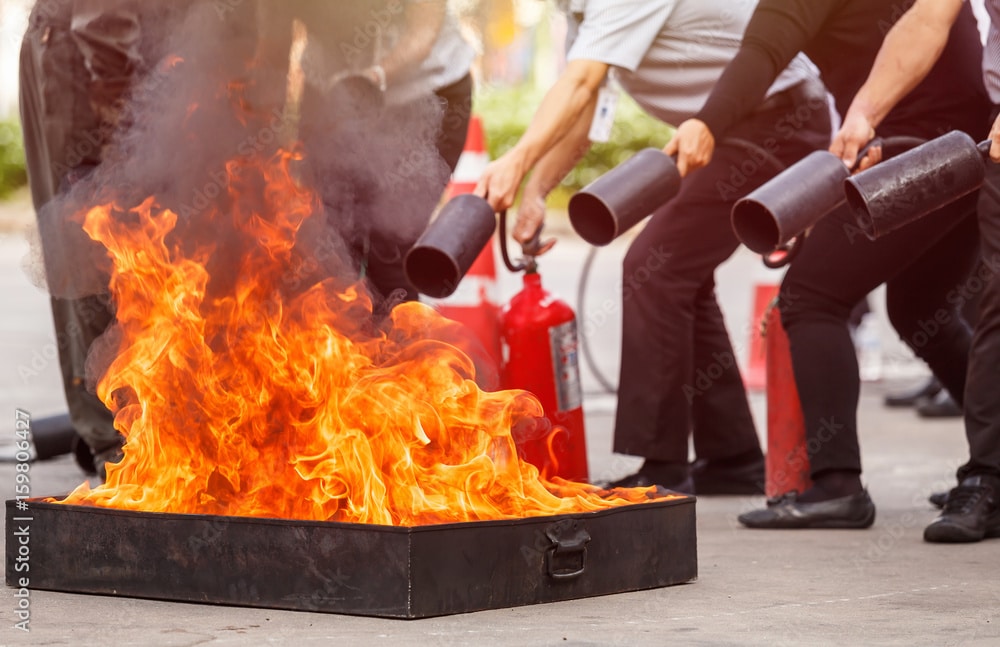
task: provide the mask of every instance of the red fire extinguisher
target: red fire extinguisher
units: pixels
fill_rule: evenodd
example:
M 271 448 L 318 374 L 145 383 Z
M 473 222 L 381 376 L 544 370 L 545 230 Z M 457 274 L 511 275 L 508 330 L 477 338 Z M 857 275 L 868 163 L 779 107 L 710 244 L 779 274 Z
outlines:
M 508 269 L 514 272 L 523 271 L 523 288 L 501 311 L 501 344 L 502 348 L 501 387 L 505 389 L 522 389 L 533 393 L 539 400 L 552 427 L 539 429 L 532 437 L 515 437 L 520 457 L 538 467 L 543 478 L 559 477 L 573 481 L 585 482 L 589 479 L 579 363 L 579 349 L 576 317 L 571 307 L 544 289 L 532 251 L 537 245 L 524 245 L 525 260 L 516 266 L 510 261 L 507 251 L 505 214 L 501 214 L 500 233 L 502 257 Z

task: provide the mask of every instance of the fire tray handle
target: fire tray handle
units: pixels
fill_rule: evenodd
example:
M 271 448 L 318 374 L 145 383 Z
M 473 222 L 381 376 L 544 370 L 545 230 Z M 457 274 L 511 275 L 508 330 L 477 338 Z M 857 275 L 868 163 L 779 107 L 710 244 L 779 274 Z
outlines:
M 545 534 L 552 544 L 546 551 L 546 570 L 548 575 L 555 580 L 564 581 L 577 578 L 584 573 L 586 566 L 587 549 L 586 544 L 591 540 L 591 536 L 580 524 L 577 520 L 567 519 L 554 523 L 546 528 Z

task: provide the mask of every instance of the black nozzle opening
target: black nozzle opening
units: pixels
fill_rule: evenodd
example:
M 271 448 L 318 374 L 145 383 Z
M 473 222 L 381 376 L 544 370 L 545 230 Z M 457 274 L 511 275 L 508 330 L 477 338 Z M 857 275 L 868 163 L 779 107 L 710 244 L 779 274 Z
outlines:
M 576 194 L 570 199 L 569 212 L 572 228 L 587 242 L 596 246 L 605 246 L 614 240 L 618 232 L 618 226 L 609 206 L 597 196 L 583 192 Z
M 772 252 L 781 244 L 780 233 L 774 214 L 761 203 L 751 200 L 739 201 L 735 206 L 732 219 L 732 225 L 737 238 L 748 248 L 752 251 L 759 254 L 767 254 Z
M 407 255 L 404 262 L 406 276 L 418 291 L 433 298 L 444 298 L 451 295 L 455 290 L 462 277 L 462 273 L 455 260 L 447 254 L 437 249 L 426 247 L 414 247 Z

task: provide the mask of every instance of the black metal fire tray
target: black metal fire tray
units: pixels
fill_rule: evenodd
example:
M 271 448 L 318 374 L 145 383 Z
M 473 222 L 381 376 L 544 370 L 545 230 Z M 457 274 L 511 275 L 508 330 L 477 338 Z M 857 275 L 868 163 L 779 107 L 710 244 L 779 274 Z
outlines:
M 6 585 L 60 591 L 168 600 L 412 619 L 649 589 L 693 581 L 697 577 L 695 498 L 682 497 L 590 512 L 512 520 L 401 527 L 343 523 L 183 514 L 147 513 L 28 500 L 28 510 L 18 510 L 15 501 L 7 500 L 6 537 Z

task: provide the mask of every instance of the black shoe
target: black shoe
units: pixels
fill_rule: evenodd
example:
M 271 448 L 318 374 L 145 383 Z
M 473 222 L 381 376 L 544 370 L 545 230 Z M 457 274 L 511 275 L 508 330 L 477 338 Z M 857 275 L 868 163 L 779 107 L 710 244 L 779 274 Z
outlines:
M 77 436 L 73 445 L 73 455 L 77 464 L 86 475 L 91 476 L 97 475 L 97 471 L 94 460 L 94 455 L 91 449 L 81 437 Z
M 691 476 L 695 492 L 699 495 L 757 495 L 764 494 L 765 474 L 765 461 L 762 455 L 742 465 L 734 466 L 727 463 L 720 465 L 713 461 L 702 459 L 695 461 L 691 468 Z
M 948 499 L 948 492 L 937 492 L 931 494 L 928 498 L 929 502 L 934 506 L 939 509 L 943 509 Z
M 919 416 L 926 418 L 948 418 L 961 417 L 963 414 L 963 410 L 950 395 L 947 390 L 942 390 L 935 396 L 920 403 L 915 407 Z
M 923 400 L 935 397 L 943 388 L 936 378 L 932 377 L 924 384 L 914 389 L 896 394 L 889 394 L 885 396 L 884 401 L 885 406 L 890 407 L 912 407 L 917 405 Z
M 605 489 L 622 488 L 642 488 L 656 486 L 659 488 L 683 494 L 694 494 L 695 490 L 691 477 L 688 477 L 679 483 L 673 484 L 664 484 L 656 483 L 643 473 L 639 472 L 609 483 L 605 486 Z
M 766 508 L 752 511 L 739 516 L 738 521 L 749 528 L 781 529 L 826 528 L 861 529 L 870 527 L 874 523 L 875 507 L 866 490 L 855 494 L 822 502 L 810 503 L 798 502 L 796 492 L 788 493 L 780 499 L 769 502 Z
M 973 476 L 965 479 L 955 488 L 950 491 L 941 515 L 924 529 L 924 538 L 926 542 L 947 543 L 976 542 L 986 538 L 1000 536 L 1000 507 L 998 507 L 998 488 L 999 480 L 981 476 Z

